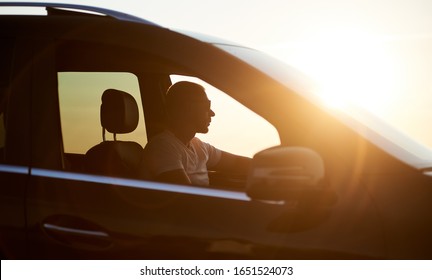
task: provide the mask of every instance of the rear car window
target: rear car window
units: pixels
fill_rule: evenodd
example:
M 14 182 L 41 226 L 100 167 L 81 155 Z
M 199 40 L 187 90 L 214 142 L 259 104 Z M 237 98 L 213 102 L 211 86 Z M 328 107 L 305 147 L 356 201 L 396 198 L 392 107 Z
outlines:
M 64 152 L 69 153 L 84 154 L 92 147 L 102 141 L 102 128 L 100 122 L 100 112 L 101 98 L 104 91 L 111 88 L 127 92 L 135 98 L 139 108 L 139 121 L 137 129 L 131 133 L 117 135 L 117 140 L 137 142 L 144 147 L 147 142 L 147 138 L 139 86 L 138 79 L 134 74 L 125 72 L 59 72 L 58 77 L 59 99 L 61 123 Z M 112 136 L 107 131 L 106 136 L 106 140 L 112 140 Z

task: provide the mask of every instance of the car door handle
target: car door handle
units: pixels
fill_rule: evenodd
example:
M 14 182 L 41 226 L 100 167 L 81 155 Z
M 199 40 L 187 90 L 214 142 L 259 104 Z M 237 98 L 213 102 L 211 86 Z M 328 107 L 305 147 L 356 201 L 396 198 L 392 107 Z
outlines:
M 106 249 L 112 245 L 112 239 L 109 233 L 100 226 L 94 223 L 81 218 L 68 215 L 57 215 L 46 218 L 42 225 L 43 231 L 49 238 L 68 246 L 81 249 Z
M 53 231 L 66 234 L 79 235 L 85 236 L 94 237 L 108 238 L 110 236 L 108 234 L 102 231 L 91 230 L 79 229 L 62 226 L 54 225 L 55 224 L 44 223 L 43 226 L 45 230 L 49 231 Z

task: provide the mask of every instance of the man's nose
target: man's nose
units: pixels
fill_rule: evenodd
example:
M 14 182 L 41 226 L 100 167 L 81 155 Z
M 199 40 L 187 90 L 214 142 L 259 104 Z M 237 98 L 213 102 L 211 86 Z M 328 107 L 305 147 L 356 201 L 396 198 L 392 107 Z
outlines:
M 211 109 L 210 110 L 210 116 L 213 117 L 215 116 L 215 112 Z

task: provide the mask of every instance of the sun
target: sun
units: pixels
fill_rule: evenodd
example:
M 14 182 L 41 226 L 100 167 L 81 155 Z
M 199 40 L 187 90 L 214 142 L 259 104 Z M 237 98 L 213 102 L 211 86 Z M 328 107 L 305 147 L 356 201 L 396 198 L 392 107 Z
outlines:
M 290 54 L 290 62 L 317 81 L 319 90 L 315 93 L 328 107 L 342 109 L 352 106 L 360 106 L 372 112 L 380 114 L 386 111 L 389 99 L 393 98 L 397 79 L 395 68 L 391 55 L 386 46 L 386 41 L 350 30 L 343 32 L 330 32 L 298 45 L 294 54 Z

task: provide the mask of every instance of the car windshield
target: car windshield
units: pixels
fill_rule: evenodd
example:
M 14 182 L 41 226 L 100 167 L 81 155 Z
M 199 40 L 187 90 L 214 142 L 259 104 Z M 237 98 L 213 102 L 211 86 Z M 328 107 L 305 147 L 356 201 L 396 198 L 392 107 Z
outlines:
M 432 134 L 423 132 L 428 131 L 428 127 L 429 122 L 418 123 L 414 117 L 410 120 L 400 121 L 395 117 L 378 114 L 363 106 L 350 103 L 343 106 L 332 106 L 335 104 L 329 104 L 324 95 L 321 86 L 294 68 L 262 52 L 252 49 L 222 43 L 213 45 L 233 55 L 264 73 L 313 102 L 320 105 L 351 128 L 359 133 L 381 148 L 408 164 L 419 169 L 430 169 L 432 166 Z M 415 108 L 406 108 L 415 112 Z M 418 129 L 406 129 L 411 127 L 410 126 Z M 404 104 L 407 107 L 411 104 Z

